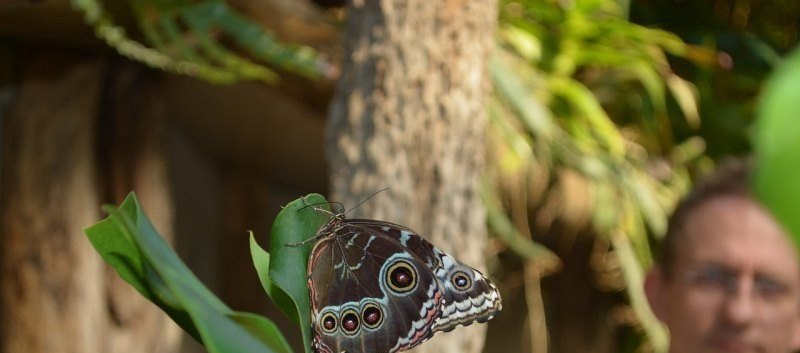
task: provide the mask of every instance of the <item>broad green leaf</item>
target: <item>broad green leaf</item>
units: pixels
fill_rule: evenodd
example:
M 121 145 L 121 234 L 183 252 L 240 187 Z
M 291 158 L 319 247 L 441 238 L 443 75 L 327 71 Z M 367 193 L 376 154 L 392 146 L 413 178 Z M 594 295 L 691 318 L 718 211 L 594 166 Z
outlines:
M 234 312 L 226 315 L 243 328 L 260 340 L 269 347 L 274 347 L 277 353 L 291 353 L 292 351 L 288 343 L 277 326 L 271 321 L 259 315 L 246 312 Z
M 307 285 L 307 261 L 314 241 L 296 245 L 315 236 L 320 227 L 328 221 L 329 216 L 315 209 L 329 210 L 329 206 L 324 197 L 318 194 L 311 194 L 303 198 L 298 199 L 286 205 L 276 218 L 271 229 L 268 263 L 269 267 L 267 279 L 268 292 L 288 317 L 300 325 L 303 335 L 304 345 L 306 352 L 310 352 L 311 335 L 310 328 L 310 303 Z M 259 268 L 259 274 L 264 270 Z M 264 276 L 260 274 L 263 283 Z M 290 301 L 294 305 L 287 305 Z
M 275 285 L 269 275 L 270 254 L 261 248 L 257 243 L 251 232 L 250 243 L 251 255 L 262 286 L 267 294 L 273 302 L 277 306 L 298 325 L 301 325 L 300 318 L 298 313 L 297 306 L 289 295 L 280 288 Z
M 206 346 L 210 353 L 288 353 L 292 351 L 283 337 L 271 321 L 257 315 L 232 311 L 201 283 L 158 234 L 140 207 L 135 195 L 131 194 L 119 208 L 106 207 L 111 216 L 86 230 L 89 239 L 104 259 L 110 263 L 121 276 L 145 296 L 167 312 L 175 321 Z
M 756 123 L 754 146 L 758 164 L 754 177 L 754 186 L 756 194 L 783 224 L 792 235 L 796 244 L 800 247 L 800 188 L 797 179 L 800 175 L 800 124 L 798 124 L 798 113 L 800 109 L 800 49 L 796 49 L 793 53 L 775 72 L 769 80 L 765 89 L 758 108 L 759 117 Z
M 270 259 L 269 253 L 264 250 L 258 245 L 252 232 L 250 232 L 250 244 L 251 256 L 260 281 L 266 293 L 271 296 L 274 285 L 268 274 Z M 275 302 L 275 297 L 271 299 Z
M 180 305 L 168 287 L 144 257 L 128 229 L 120 226 L 113 215 L 84 230 L 89 240 L 95 249 L 108 264 L 112 266 L 121 278 L 130 284 L 141 294 L 163 310 L 180 326 L 197 340 L 201 341 L 198 331 L 188 314 Z M 136 217 L 138 207 L 133 196 L 129 196 L 119 207 L 119 211 L 132 217 Z

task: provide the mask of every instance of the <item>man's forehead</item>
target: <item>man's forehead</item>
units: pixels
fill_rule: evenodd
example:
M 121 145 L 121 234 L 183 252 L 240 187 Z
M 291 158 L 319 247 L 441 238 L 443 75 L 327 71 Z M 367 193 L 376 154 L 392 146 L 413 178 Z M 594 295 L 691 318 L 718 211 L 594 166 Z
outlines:
M 693 261 L 719 262 L 762 267 L 766 266 L 770 271 L 793 272 L 800 273 L 796 251 L 788 236 L 770 214 L 754 200 L 741 196 L 721 196 L 707 201 L 697 206 L 687 218 L 682 236 L 678 240 L 678 258 Z

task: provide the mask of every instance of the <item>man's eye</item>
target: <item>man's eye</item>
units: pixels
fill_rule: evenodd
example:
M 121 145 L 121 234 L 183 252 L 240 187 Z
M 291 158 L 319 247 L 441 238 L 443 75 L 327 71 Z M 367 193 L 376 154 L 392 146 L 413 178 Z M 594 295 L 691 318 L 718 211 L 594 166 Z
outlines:
M 732 285 L 731 281 L 735 281 L 735 277 L 726 271 L 716 267 L 708 267 L 704 268 L 701 268 L 691 272 L 688 279 L 691 284 L 703 287 L 707 287 L 725 289 Z
M 785 294 L 789 291 L 787 286 L 780 282 L 776 280 L 769 278 L 761 277 L 757 277 L 755 281 L 755 290 L 758 295 L 765 298 L 775 298 L 781 296 Z

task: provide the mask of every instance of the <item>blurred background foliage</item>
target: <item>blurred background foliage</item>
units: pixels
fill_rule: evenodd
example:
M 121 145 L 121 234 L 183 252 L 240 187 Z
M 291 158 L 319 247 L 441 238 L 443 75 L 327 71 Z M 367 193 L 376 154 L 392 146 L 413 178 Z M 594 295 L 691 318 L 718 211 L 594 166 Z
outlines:
M 194 1 L 190 0 L 174 1 L 146 0 L 128 2 L 145 43 L 135 40 L 116 22 L 100 0 L 71 0 L 72 6 L 83 13 L 86 22 L 94 27 L 96 35 L 118 50 L 120 54 L 156 68 L 197 77 L 215 83 L 230 83 L 240 80 L 254 79 L 275 82 L 278 76 L 274 69 L 281 69 L 310 77 L 331 76 L 331 66 L 311 48 L 283 43 L 271 32 L 222 0 Z
M 487 107 L 490 114 L 489 161 L 483 197 L 489 211 L 488 224 L 498 240 L 499 261 L 494 266 L 510 299 L 523 298 L 528 314 L 523 332 L 527 348 L 534 352 L 567 351 L 556 342 L 548 348 L 548 337 L 555 336 L 546 315 L 559 314 L 548 306 L 547 284 L 539 280 L 566 267 L 564 254 L 587 233 L 593 246 L 589 261 L 592 286 L 618 295 L 619 301 L 607 315 L 613 316 L 615 351 L 665 351 L 666 335 L 648 308 L 640 285 L 645 270 L 654 263 L 654 249 L 665 230 L 667 217 L 678 200 L 690 186 L 694 175 L 713 167 L 713 161 L 725 155 L 750 152 L 749 132 L 757 95 L 766 76 L 798 40 L 800 3 L 795 0 L 532 0 L 518 1 L 504 0 L 500 2 L 497 47 L 489 68 L 495 91 Z M 248 17 L 248 13 L 221 0 L 177 1 L 145 0 L 129 1 L 137 29 L 123 29 L 99 0 L 72 0 L 73 7 L 81 12 L 96 34 L 124 55 L 157 68 L 220 83 L 254 79 L 275 83 L 286 73 L 317 79 L 334 79 L 338 73 L 335 61 L 308 47 L 284 43 L 266 26 Z M 344 11 L 328 9 L 329 21 L 339 24 Z M 341 7 L 341 2 L 320 1 L 323 6 Z

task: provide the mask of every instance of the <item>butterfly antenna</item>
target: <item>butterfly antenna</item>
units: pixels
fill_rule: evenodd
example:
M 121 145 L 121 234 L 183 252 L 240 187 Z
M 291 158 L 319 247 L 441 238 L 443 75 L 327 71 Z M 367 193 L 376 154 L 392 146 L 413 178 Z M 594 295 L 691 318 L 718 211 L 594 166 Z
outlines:
M 365 199 L 363 200 L 354 207 L 349 210 L 348 210 L 343 214 L 345 215 L 351 211 L 355 210 L 356 209 L 365 203 L 370 199 L 378 194 L 379 193 L 387 190 L 390 188 L 386 187 L 388 188 L 384 188 L 375 192 Z
M 316 207 L 317 206 L 326 204 L 329 205 L 338 205 L 340 210 L 344 209 L 343 203 L 328 201 L 311 204 L 306 203 L 305 198 L 301 197 L 305 205 L 297 210 L 299 212 L 307 208 L 310 208 L 314 210 L 328 215 L 332 217 L 343 219 L 346 214 L 362 205 L 370 199 L 379 193 L 389 189 L 388 188 L 384 188 L 375 192 L 351 209 L 346 211 L 339 211 L 335 212 Z M 301 246 L 313 241 L 315 241 L 322 237 L 320 234 L 298 243 L 287 243 L 286 246 L 293 247 Z
M 318 240 L 321 237 L 319 236 L 314 236 L 303 241 L 296 243 L 286 243 L 285 246 L 290 247 L 296 247 L 305 245 L 310 242 Z
M 307 204 L 296 211 L 299 212 L 307 208 L 310 208 L 318 212 L 323 213 L 329 216 L 333 217 L 337 215 L 342 213 L 341 211 L 335 212 L 323 209 L 315 206 L 323 205 L 327 204 L 328 205 L 338 205 L 340 210 L 344 208 L 343 203 L 337 202 L 327 201 L 323 202 L 311 204 Z

